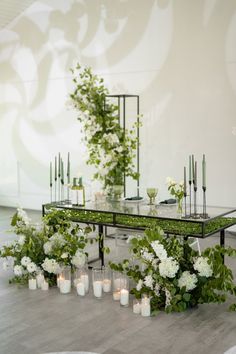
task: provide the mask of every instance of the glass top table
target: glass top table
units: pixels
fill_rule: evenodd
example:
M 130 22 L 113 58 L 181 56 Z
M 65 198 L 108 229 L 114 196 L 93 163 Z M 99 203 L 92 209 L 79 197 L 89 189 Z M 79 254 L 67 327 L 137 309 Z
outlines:
M 187 236 L 201 237 L 203 238 L 236 224 L 236 208 L 229 207 L 207 206 L 207 211 L 208 217 L 204 218 L 200 216 L 202 207 L 198 205 L 199 218 L 182 217 L 178 212 L 176 204 L 162 204 L 151 206 L 145 202 L 134 202 L 124 201 L 116 202 L 112 201 L 96 202 L 87 202 L 84 207 L 79 206 L 75 206 L 65 201 L 46 204 L 43 205 L 43 213 L 50 209 L 59 209 L 70 210 L 72 218 L 76 221 L 107 226 L 123 227 L 133 229 L 144 229 L 155 226 L 160 226 L 166 233 Z
M 204 238 L 219 232 L 220 244 L 224 248 L 225 240 L 225 230 L 231 226 L 236 225 L 236 208 L 212 206 L 207 206 L 207 218 L 201 218 L 201 206 L 198 206 L 199 218 L 194 218 L 190 217 L 184 218 L 177 211 L 177 206 L 174 204 L 163 204 L 155 206 L 151 206 L 144 202 L 134 203 L 122 201 L 118 202 L 107 201 L 98 203 L 87 202 L 85 206 L 74 206 L 70 203 L 66 201 L 54 202 L 42 205 L 42 210 L 43 216 L 53 210 L 64 210 L 69 212 L 68 216 L 73 222 L 98 225 L 99 243 L 98 241 L 99 258 L 92 261 L 101 260 L 101 265 L 104 266 L 104 238 L 106 233 L 103 228 L 108 226 L 128 229 L 143 230 L 159 226 L 168 235 L 176 235 L 184 237 L 186 239 L 189 237 Z

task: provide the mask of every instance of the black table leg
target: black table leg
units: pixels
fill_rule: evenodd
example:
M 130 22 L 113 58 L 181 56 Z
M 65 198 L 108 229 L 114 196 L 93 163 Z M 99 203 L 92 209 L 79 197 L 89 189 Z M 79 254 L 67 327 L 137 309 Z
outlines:
M 104 266 L 104 236 L 103 231 L 104 233 L 103 226 L 104 225 L 98 225 L 99 237 L 99 257 L 101 260 L 101 266 Z
M 221 230 L 220 233 L 220 246 L 224 248 L 225 246 L 225 230 Z M 224 265 L 224 255 L 222 255 L 222 260 Z

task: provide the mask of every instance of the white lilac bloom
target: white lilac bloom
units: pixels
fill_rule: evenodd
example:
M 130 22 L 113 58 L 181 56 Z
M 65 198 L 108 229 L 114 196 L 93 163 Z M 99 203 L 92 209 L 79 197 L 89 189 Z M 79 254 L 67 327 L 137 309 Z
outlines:
M 154 289 L 156 296 L 160 296 L 160 290 L 161 288 L 159 284 L 157 282 Z
M 152 262 L 154 258 L 153 254 L 146 251 L 142 251 L 141 253 L 141 257 L 145 260 L 149 262 Z
M 36 272 L 37 268 L 36 264 L 32 262 L 28 264 L 27 265 L 27 270 L 29 273 L 33 273 Z
M 50 254 L 52 250 L 52 243 L 49 241 L 47 242 L 43 245 L 44 251 L 46 255 Z
M 78 267 L 84 266 L 86 262 L 86 254 L 83 252 L 79 250 L 77 250 L 75 254 L 72 258 L 72 264 Z
M 159 261 L 157 259 L 153 259 L 152 263 L 152 267 L 153 267 L 155 271 L 157 270 Z
M 68 252 L 64 252 L 61 256 L 62 259 L 64 259 L 68 258 L 69 255 Z
M 209 263 L 209 259 L 205 257 L 198 257 L 196 261 L 195 261 L 193 266 L 195 270 L 199 273 L 199 276 L 210 277 L 212 276 L 213 272 L 213 270 Z
M 152 242 L 151 241 L 151 245 L 157 257 L 161 260 L 166 259 L 167 257 L 167 253 L 163 245 L 157 240 Z
M 167 288 L 163 289 L 165 290 L 165 297 L 166 295 L 165 304 L 165 308 L 171 305 L 171 301 L 172 297 L 170 292 Z
M 148 288 L 153 289 L 153 283 L 154 281 L 151 275 L 147 275 L 144 279 L 144 282 L 145 286 L 150 287 Z
M 65 244 L 65 240 L 63 235 L 59 233 L 55 233 L 54 236 L 53 234 L 49 240 L 49 242 L 52 242 L 54 244 L 60 244 L 58 245 L 63 246 Z
M 174 278 L 176 274 L 179 269 L 179 265 L 178 262 L 171 257 L 168 258 L 164 259 L 163 259 L 159 265 L 159 271 L 160 275 L 164 278 L 168 277 L 169 278 Z
M 6 260 L 4 260 L 2 266 L 4 271 L 8 270 L 10 267 L 10 265 L 8 261 Z
M 14 265 L 13 271 L 16 276 L 21 276 L 23 273 L 23 269 L 21 265 L 16 265 L 15 267 Z
M 28 216 L 26 212 L 21 208 L 19 208 L 18 207 L 17 212 L 18 217 L 22 219 L 22 221 L 26 224 L 24 225 L 29 225 L 29 224 L 31 220 Z
M 186 289 L 186 291 L 190 291 L 194 289 L 196 287 L 197 283 L 197 276 L 194 274 L 192 274 L 188 271 L 184 271 L 178 281 L 178 285 L 180 288 L 185 287 Z
M 136 286 L 136 290 L 139 291 L 140 291 L 143 285 L 143 280 L 140 279 L 137 284 Z
M 46 258 L 42 264 L 42 268 L 49 273 L 57 274 L 60 268 L 58 263 L 55 261 L 57 260 Z
M 20 246 L 24 245 L 26 237 L 24 235 L 20 235 L 18 241 L 17 241 L 19 245 L 22 245 Z
M 26 268 L 27 266 L 27 265 L 31 263 L 31 259 L 29 257 L 25 256 L 21 259 L 21 265 L 25 266 Z
M 167 177 L 166 180 L 166 184 L 169 186 L 175 186 L 176 184 L 176 183 L 171 177 Z

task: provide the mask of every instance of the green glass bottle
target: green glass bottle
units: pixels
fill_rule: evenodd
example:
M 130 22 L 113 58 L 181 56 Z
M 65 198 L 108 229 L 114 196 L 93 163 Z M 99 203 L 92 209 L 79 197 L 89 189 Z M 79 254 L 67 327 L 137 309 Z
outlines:
M 84 187 L 82 183 L 82 177 L 78 178 L 80 179 L 74 178 L 73 179 L 73 184 L 71 188 L 72 192 L 72 205 L 79 206 L 84 206 L 85 204 L 85 191 Z

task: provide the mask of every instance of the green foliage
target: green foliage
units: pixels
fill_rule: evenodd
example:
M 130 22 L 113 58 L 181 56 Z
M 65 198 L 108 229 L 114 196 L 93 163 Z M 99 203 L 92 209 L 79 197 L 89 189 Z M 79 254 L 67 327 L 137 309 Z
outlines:
M 124 173 L 134 179 L 138 179 L 138 175 L 135 171 L 134 159 L 137 145 L 137 139 L 136 135 L 137 123 L 130 130 L 122 128 L 119 123 L 118 111 L 118 107 L 115 105 L 106 97 L 109 93 L 104 84 L 104 80 L 93 73 L 90 67 L 82 68 L 78 63 L 76 68 L 71 70 L 73 75 L 73 81 L 75 85 L 74 91 L 70 95 L 71 100 L 75 109 L 78 110 L 78 119 L 82 126 L 82 130 L 85 136 L 84 138 L 88 151 L 89 156 L 87 163 L 96 167 L 97 171 L 93 177 L 103 182 L 105 189 L 110 186 L 123 184 L 123 175 Z

